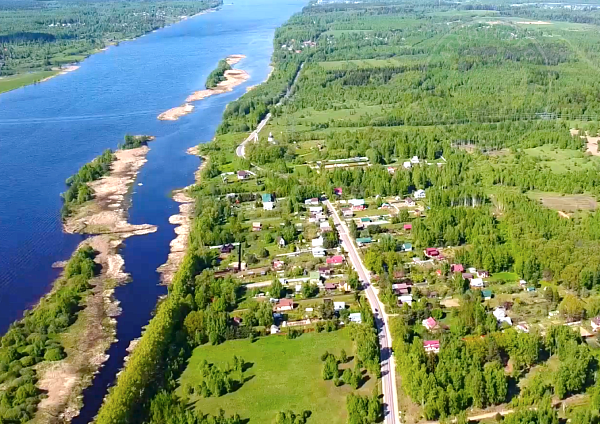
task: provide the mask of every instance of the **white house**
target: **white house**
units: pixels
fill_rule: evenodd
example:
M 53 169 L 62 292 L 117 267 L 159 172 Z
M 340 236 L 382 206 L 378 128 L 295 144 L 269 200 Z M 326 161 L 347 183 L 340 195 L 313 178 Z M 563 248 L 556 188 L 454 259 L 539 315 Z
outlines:
M 408 295 L 404 295 L 398 296 L 398 301 L 402 304 L 406 303 L 410 306 L 412 306 L 412 301 L 413 299 L 412 294 L 406 294 Z
M 308 198 L 310 199 L 306 199 L 304 203 L 309 206 L 314 206 L 319 205 L 319 199 L 317 198 Z
M 349 318 L 350 322 L 357 323 L 359 324 L 362 323 L 362 319 L 361 314 L 357 312 L 358 313 L 353 313 L 349 314 Z
M 321 247 L 314 247 L 312 250 L 313 257 L 317 258 L 321 258 L 326 256 L 326 250 Z
M 474 288 L 482 288 L 484 287 L 484 283 L 482 279 L 480 278 L 472 278 L 470 282 L 470 286 Z
M 323 208 L 320 206 L 313 206 L 309 207 L 309 212 L 312 214 L 316 214 L 322 212 Z
M 351 199 L 347 202 L 353 206 L 364 206 L 365 204 L 365 200 L 363 199 Z
M 345 309 L 346 305 L 345 302 L 334 302 L 334 309 L 335 311 L 339 311 Z
M 414 194 L 413 194 L 416 199 L 424 199 L 426 196 L 425 190 L 420 189 L 416 191 L 415 190 Z
M 511 318 L 506 315 L 506 310 L 502 307 L 497 307 L 493 312 L 494 317 L 496 318 L 499 323 L 502 322 L 506 322 L 507 324 L 512 326 L 512 322 Z
M 411 162 L 410 161 L 406 161 L 403 163 L 403 167 L 406 169 L 410 169 L 412 166 Z
M 276 334 L 280 332 L 280 331 L 279 327 L 273 324 L 270 329 L 270 334 Z
M 413 156 L 410 160 L 411 163 L 414 164 L 419 164 L 420 162 L 419 158 L 417 157 L 419 156 Z
M 327 231 L 331 231 L 331 227 L 328 221 L 325 221 L 320 223 L 320 230 L 325 232 Z
M 317 238 L 312 239 L 311 243 L 313 248 L 318 247 L 323 247 L 323 245 L 324 241 L 322 236 L 320 236 Z

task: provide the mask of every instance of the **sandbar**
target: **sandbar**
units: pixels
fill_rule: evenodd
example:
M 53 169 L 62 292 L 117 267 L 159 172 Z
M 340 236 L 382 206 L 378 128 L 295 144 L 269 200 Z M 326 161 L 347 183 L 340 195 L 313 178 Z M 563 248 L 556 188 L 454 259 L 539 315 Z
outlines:
M 190 103 L 201 100 L 214 95 L 220 94 L 232 91 L 234 87 L 239 85 L 248 80 L 250 76 L 246 71 L 237 69 L 231 69 L 224 72 L 225 80 L 218 83 L 216 87 L 197 91 L 188 96 L 183 105 L 170 109 L 158 115 L 158 120 L 169 120 L 173 121 L 192 112 L 195 107 Z M 226 58 L 227 63 L 231 65 L 236 64 L 246 57 L 243 55 L 231 55 Z

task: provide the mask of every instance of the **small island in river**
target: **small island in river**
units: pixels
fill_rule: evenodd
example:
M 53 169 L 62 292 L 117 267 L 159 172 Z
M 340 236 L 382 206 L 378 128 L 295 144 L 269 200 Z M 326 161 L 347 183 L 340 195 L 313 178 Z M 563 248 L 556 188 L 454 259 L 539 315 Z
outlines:
M 122 242 L 127 237 L 155 232 L 158 228 L 152 224 L 132 225 L 127 222 L 128 196 L 139 171 L 146 161 L 146 156 L 149 150 L 147 143 L 155 138 L 151 136 L 135 136 L 127 135 L 117 151 L 106 150 L 103 154 L 84 166 L 73 176 L 67 180 L 68 189 L 63 195 L 64 205 L 62 210 L 64 231 L 70 233 L 92 234 L 78 246 L 77 252 L 91 247 L 94 253 L 93 260 L 97 265 L 97 273 L 90 281 L 90 289 L 82 295 L 82 305 L 86 306 L 79 312 L 76 320 L 66 331 L 63 337 L 65 352 L 65 357 L 59 361 L 45 362 L 38 367 L 39 380 L 37 386 L 48 395 L 38 404 L 37 416 L 43 421 L 52 417 L 60 416 L 67 421 L 78 414 L 82 401 L 81 394 L 84 388 L 90 385 L 94 374 L 107 359 L 106 352 L 115 339 L 116 316 L 120 314 L 118 303 L 113 296 L 114 289 L 117 285 L 125 283 L 129 277 L 124 270 L 124 261 L 119 252 Z
M 197 91 L 187 97 L 183 105 L 170 109 L 162 113 L 158 117 L 159 120 L 169 120 L 173 121 L 192 112 L 194 107 L 191 103 L 214 95 L 232 91 L 234 87 L 239 85 L 248 80 L 250 76 L 246 71 L 237 69 L 231 69 L 231 65 L 234 65 L 246 57 L 243 55 L 230 55 L 225 59 L 220 61 L 218 67 L 208 76 L 206 84 L 206 89 Z

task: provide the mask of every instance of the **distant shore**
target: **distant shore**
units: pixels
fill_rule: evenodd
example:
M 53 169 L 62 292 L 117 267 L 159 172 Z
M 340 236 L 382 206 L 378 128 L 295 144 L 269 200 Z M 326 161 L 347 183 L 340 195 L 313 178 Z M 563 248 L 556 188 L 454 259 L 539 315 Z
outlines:
M 199 101 L 211 96 L 232 91 L 234 87 L 239 85 L 248 80 L 250 76 L 246 71 L 237 69 L 231 69 L 224 72 L 225 80 L 218 83 L 216 87 L 197 91 L 187 97 L 184 104 L 166 111 L 158 115 L 158 119 L 172 121 L 178 120 L 182 116 L 189 114 L 194 110 L 193 102 Z M 236 64 L 246 57 L 242 55 L 237 54 L 228 56 L 226 60 L 229 65 Z
M 28 73 L 22 73 L 13 75 L 6 77 L 0 77 L 0 81 L 6 78 L 15 78 L 32 74 L 54 72 L 56 73 L 40 79 L 30 79 L 24 80 L 23 84 L 17 85 L 5 90 L 0 90 L 0 94 L 30 85 L 33 85 L 45 82 L 58 76 L 72 72 L 80 68 L 79 61 L 47 71 L 41 70 Z M 137 37 L 123 39 L 108 43 L 104 47 L 91 51 L 86 54 L 84 53 L 85 57 L 82 61 L 95 54 L 106 51 L 112 46 L 117 45 L 122 42 L 131 41 L 172 25 L 209 13 L 215 12 L 220 8 L 214 7 L 202 11 L 196 14 L 189 16 L 181 16 L 178 20 L 156 30 L 155 30 L 141 34 Z

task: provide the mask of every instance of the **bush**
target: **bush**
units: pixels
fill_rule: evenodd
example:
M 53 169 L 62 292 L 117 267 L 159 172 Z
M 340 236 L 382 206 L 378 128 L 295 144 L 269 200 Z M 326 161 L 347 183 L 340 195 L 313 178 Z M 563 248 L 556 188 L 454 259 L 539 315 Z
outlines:
M 61 348 L 54 348 L 52 349 L 47 350 L 44 356 L 44 360 L 49 361 L 58 361 L 62 359 L 66 356 Z

